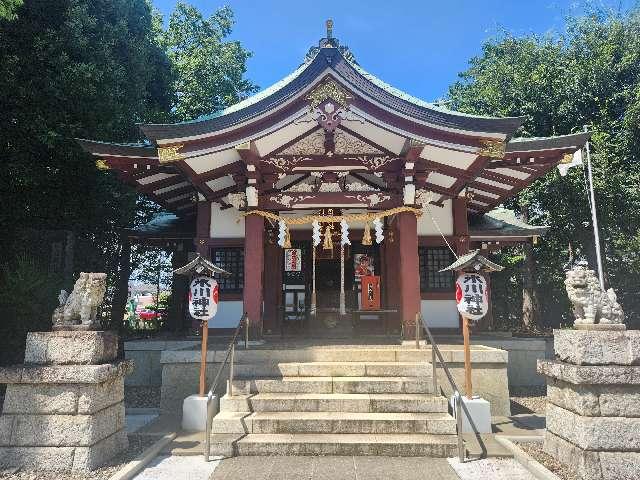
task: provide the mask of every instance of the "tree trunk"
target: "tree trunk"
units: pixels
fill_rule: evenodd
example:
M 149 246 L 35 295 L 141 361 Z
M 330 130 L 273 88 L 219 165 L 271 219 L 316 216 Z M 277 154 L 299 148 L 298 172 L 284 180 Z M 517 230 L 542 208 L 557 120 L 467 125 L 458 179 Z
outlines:
M 538 319 L 539 315 L 535 281 L 536 275 L 536 267 L 533 247 L 531 243 L 527 242 L 523 244 L 523 254 L 524 258 L 523 267 L 523 292 L 522 317 L 523 327 L 527 330 L 533 330 L 539 326 Z M 525 207 L 522 208 L 523 219 L 526 223 L 528 220 L 528 215 Z
M 131 247 L 129 239 L 124 233 L 121 238 L 121 251 L 119 265 L 119 273 L 118 280 L 112 303 L 111 314 L 111 319 L 110 326 L 114 329 L 122 330 L 124 323 L 124 317 L 127 299 L 128 299 L 128 284 L 131 271 Z

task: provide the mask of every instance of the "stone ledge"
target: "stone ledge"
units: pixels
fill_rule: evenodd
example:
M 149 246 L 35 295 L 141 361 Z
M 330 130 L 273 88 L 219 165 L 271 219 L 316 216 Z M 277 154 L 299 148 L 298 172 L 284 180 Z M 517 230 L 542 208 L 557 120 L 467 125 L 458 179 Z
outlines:
M 14 447 L 0 447 L 0 465 L 30 469 L 53 471 L 82 471 L 93 470 L 128 447 L 126 431 L 122 429 L 92 446 L 88 447 L 34 447 L 30 446 Z
M 92 414 L 124 400 L 124 383 L 116 378 L 106 382 L 95 384 L 53 384 L 49 385 L 23 384 L 11 384 L 7 386 L 4 403 L 4 414 Z
M 640 437 L 638 433 L 640 429 L 640 418 L 610 417 L 584 417 L 552 404 L 547 405 L 546 425 L 547 431 L 568 441 L 574 445 L 584 450 L 595 451 L 611 451 L 640 452 Z
M 570 330 L 563 329 L 554 331 L 554 350 L 559 360 L 578 365 L 640 365 L 640 331 L 636 330 L 622 331 Z
M 640 385 L 591 385 L 587 384 L 575 385 L 553 378 L 547 378 L 547 399 L 551 403 L 582 416 L 629 417 L 640 417 Z
M 575 365 L 553 360 L 542 360 L 538 359 L 537 366 L 538 373 L 547 377 L 555 378 L 573 384 L 590 384 L 613 385 L 640 385 L 640 366 L 619 366 L 615 365 L 595 366 L 585 366 Z
M 116 359 L 118 350 L 118 337 L 114 333 L 106 331 L 55 331 L 51 332 L 29 332 L 26 339 L 25 364 L 44 364 L 97 365 L 111 362 Z
M 6 446 L 27 447 L 73 447 L 82 446 L 89 447 L 94 445 L 125 427 L 125 416 L 124 403 L 120 402 L 92 415 L 55 415 L 7 414 L 0 417 L 0 432 L 4 433 L 0 441 L 0 445 Z
M 548 431 L 545 434 L 544 450 L 551 455 L 567 465 L 572 465 L 579 475 L 590 480 L 616 480 L 637 478 L 640 470 L 640 452 L 600 452 L 586 451 Z
M 99 365 L 19 365 L 8 367 L 0 367 L 0 383 L 9 384 L 93 384 L 106 382 L 116 378 L 125 376 L 133 371 L 134 363 L 130 360 L 123 360 L 115 363 Z

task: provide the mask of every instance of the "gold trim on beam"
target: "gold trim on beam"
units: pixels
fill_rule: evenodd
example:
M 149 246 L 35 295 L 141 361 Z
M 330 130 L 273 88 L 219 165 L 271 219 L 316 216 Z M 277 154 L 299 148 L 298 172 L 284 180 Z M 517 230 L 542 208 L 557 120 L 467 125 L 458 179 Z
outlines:
M 481 147 L 478 151 L 479 155 L 492 158 L 503 159 L 505 155 L 506 144 L 502 141 L 483 139 L 479 141 L 481 142 Z
M 95 164 L 98 170 L 108 170 L 111 168 L 110 167 L 106 162 L 106 161 L 102 159 L 99 159 L 95 161 Z
M 312 111 L 329 98 L 339 104 L 342 108 L 347 109 L 350 101 L 353 97 L 334 80 L 328 78 L 312 90 L 306 98 L 309 102 L 310 110 Z
M 568 164 L 572 163 L 573 159 L 573 154 L 569 153 L 564 153 L 561 158 L 560 164 Z
M 167 163 L 183 159 L 183 155 L 178 151 L 184 147 L 183 143 L 178 145 L 176 145 L 165 147 L 157 147 L 158 158 L 160 163 Z

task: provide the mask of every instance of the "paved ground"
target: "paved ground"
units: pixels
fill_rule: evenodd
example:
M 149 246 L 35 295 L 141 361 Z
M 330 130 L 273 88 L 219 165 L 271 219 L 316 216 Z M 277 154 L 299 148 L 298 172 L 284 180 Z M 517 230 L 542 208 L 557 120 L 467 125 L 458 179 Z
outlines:
M 222 460 L 214 472 L 210 480 L 364 480 L 423 480 L 427 478 L 434 480 L 460 480 L 446 459 L 415 457 L 328 457 L 239 457 Z
M 133 479 L 138 480 L 207 480 L 218 465 L 219 461 L 204 462 L 202 457 L 158 456 L 139 474 Z M 245 477 L 243 480 L 251 479 L 251 477 Z
M 472 460 L 461 464 L 458 460 L 450 458 L 448 461 L 450 465 L 456 472 L 460 480 L 535 480 L 537 479 L 515 460 L 506 458 L 495 458 Z

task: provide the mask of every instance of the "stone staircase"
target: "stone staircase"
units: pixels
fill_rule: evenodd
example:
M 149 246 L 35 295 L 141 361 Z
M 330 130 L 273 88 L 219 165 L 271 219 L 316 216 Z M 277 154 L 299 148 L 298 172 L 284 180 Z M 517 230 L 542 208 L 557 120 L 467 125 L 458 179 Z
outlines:
M 268 362 L 236 364 L 232 396 L 224 395 L 220 402 L 220 413 L 212 420 L 211 455 L 351 455 L 428 456 L 441 457 L 454 456 L 456 451 L 455 419 L 448 412 L 447 399 L 433 392 L 431 364 L 425 361 L 426 352 L 404 350 L 399 346 L 397 350 L 383 349 L 325 349 L 310 355 L 302 362 L 279 361 L 271 355 Z

